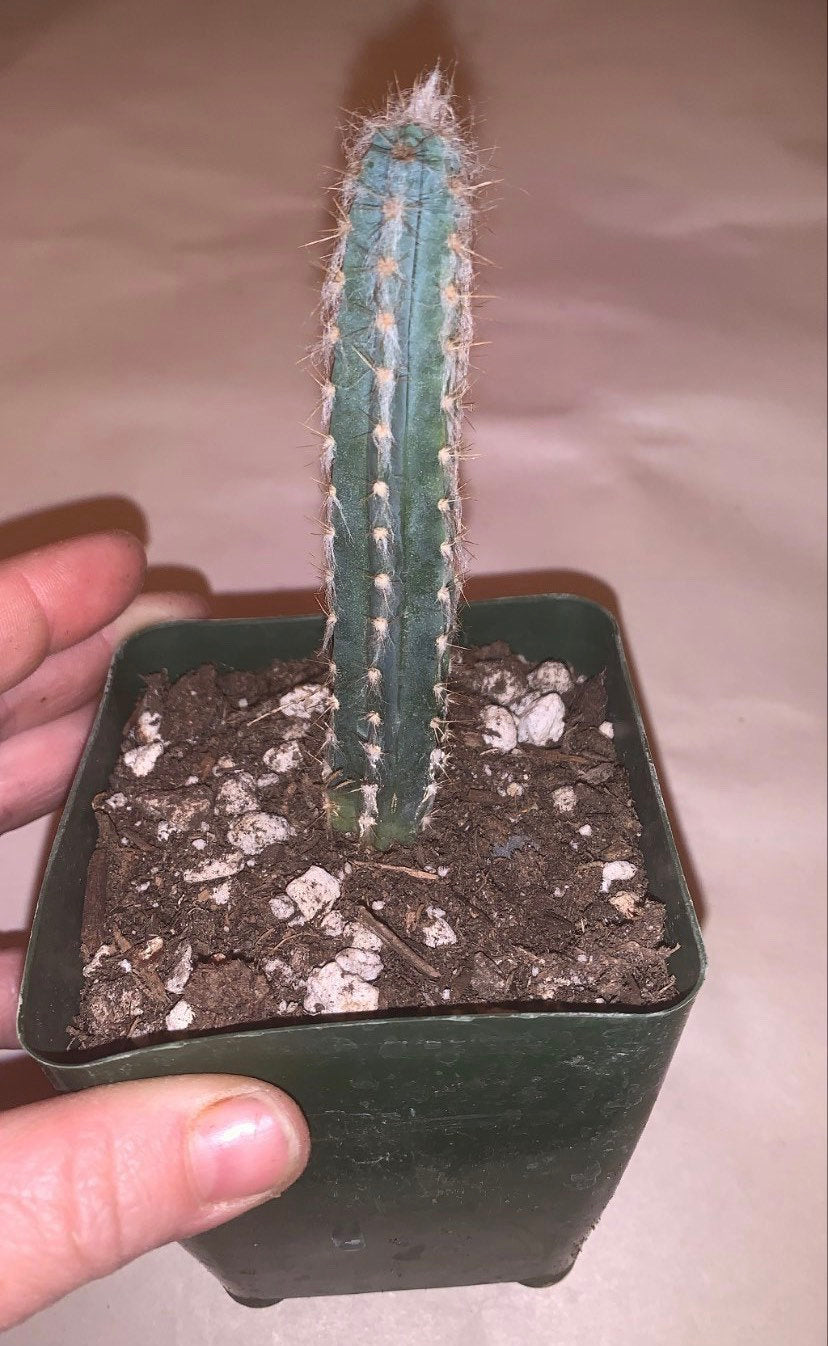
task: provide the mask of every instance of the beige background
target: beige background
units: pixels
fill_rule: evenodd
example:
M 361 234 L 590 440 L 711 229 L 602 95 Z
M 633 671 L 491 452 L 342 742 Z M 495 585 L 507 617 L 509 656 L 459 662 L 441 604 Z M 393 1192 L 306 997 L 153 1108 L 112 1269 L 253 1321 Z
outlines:
M 333 1341 L 634 1346 L 809 1346 L 823 1340 L 823 825 L 822 714 L 823 346 L 822 5 L 764 0 L 536 0 L 530 3 L 232 0 L 6 0 L 0 11 L 0 241 L 4 279 L 0 313 L 1 553 L 93 524 L 122 523 L 145 532 L 159 581 L 175 567 L 260 611 L 307 606 L 303 595 L 260 596 L 314 584 L 314 437 L 301 428 L 315 398 L 300 358 L 313 335 L 316 274 L 300 245 L 320 233 L 325 165 L 335 164 L 339 108 L 376 97 L 395 69 L 404 80 L 435 55 L 460 59 L 459 88 L 475 109 L 501 185 L 479 246 L 497 264 L 483 276 L 486 305 L 469 488 L 475 576 L 505 576 L 488 589 L 566 587 L 606 596 L 620 609 L 702 910 L 712 969 L 645 1137 L 615 1199 L 568 1281 L 546 1294 L 511 1286 L 295 1303 L 259 1315 L 239 1308 L 177 1247 L 157 1252 L 8 1333 L 10 1346 L 176 1343 L 314 1344 Z M 1 841 L 0 924 L 12 928 L 27 916 L 47 827 L 37 824 Z M 7 1061 L 0 1080 L 16 1098 L 32 1083 L 26 1067 Z

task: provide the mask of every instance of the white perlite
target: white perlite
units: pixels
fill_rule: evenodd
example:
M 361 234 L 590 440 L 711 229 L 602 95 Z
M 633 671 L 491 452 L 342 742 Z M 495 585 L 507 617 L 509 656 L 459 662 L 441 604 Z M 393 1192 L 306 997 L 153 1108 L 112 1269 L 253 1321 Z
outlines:
M 304 1007 L 307 1013 L 356 1013 L 376 1010 L 380 1001 L 378 989 L 358 976 L 345 972 L 335 960 L 314 970 L 308 978 Z
M 165 1026 L 170 1031 L 180 1031 L 189 1027 L 194 1019 L 194 1011 L 185 999 L 180 999 L 173 1007 L 165 1017 Z
M 172 994 L 180 996 L 191 975 L 193 966 L 193 951 L 190 943 L 185 941 L 180 950 L 176 963 L 170 976 L 165 982 L 165 989 Z
M 296 909 L 293 902 L 286 897 L 279 896 L 270 900 L 269 905 L 271 911 L 275 919 L 280 920 L 287 920 L 294 915 Z
M 159 936 L 150 936 L 135 956 L 139 961 L 150 961 L 160 952 L 163 947 L 163 939 Z
M 256 783 L 252 775 L 246 772 L 242 772 L 223 781 L 216 794 L 216 808 L 228 816 L 237 816 L 255 810 L 258 802 Z
M 383 946 L 383 940 L 360 921 L 354 921 L 347 925 L 345 932 L 354 948 L 375 951 L 381 950 Z
M 244 857 L 238 853 L 230 853 L 224 856 L 206 860 L 200 865 L 184 871 L 183 878 L 186 883 L 203 883 L 228 878 L 240 872 L 244 865 Z
M 518 725 L 518 741 L 538 746 L 545 746 L 549 743 L 558 743 L 563 735 L 565 727 L 565 706 L 559 694 L 554 691 L 536 698 L 520 715 Z
M 281 697 L 279 701 L 279 708 L 285 716 L 307 720 L 326 711 L 330 703 L 330 692 L 324 687 L 317 684 L 309 683 L 302 686 L 295 688 Z
M 255 856 L 268 846 L 285 841 L 291 834 L 291 829 L 286 819 L 280 815 L 254 811 L 245 813 L 227 830 L 227 841 L 248 856 Z
M 481 688 L 482 693 L 498 704 L 504 706 L 510 706 L 525 694 L 525 684 L 509 670 L 499 669 L 485 675 L 482 681 Z
M 145 777 L 153 770 L 164 749 L 163 743 L 156 742 L 140 746 L 126 751 L 123 756 L 124 765 L 137 777 Z
M 304 989 L 305 984 L 304 980 L 293 968 L 288 962 L 275 955 L 264 963 L 263 970 L 269 978 L 276 976 L 283 984 L 297 990 Z
M 510 752 L 517 744 L 517 727 L 514 717 L 507 708 L 496 705 L 490 705 L 485 707 L 481 713 L 481 718 L 483 725 L 483 740 L 490 747 L 500 752 Z
M 182 796 L 177 792 L 171 791 L 158 794 L 144 796 L 139 805 L 150 817 L 159 818 L 157 833 L 159 840 L 168 840 L 171 834 L 182 834 L 194 827 L 197 822 L 208 814 L 210 810 L 209 800 L 205 795 Z
M 528 675 L 527 681 L 530 688 L 535 691 L 543 693 L 553 692 L 564 693 L 570 691 L 573 685 L 572 678 L 567 666 L 559 661 L 550 660 L 541 664 Z
M 301 763 L 301 750 L 299 744 L 293 739 L 278 746 L 267 749 L 263 755 L 263 763 L 274 773 L 285 773 Z
M 619 914 L 623 919 L 630 920 L 640 912 L 640 900 L 635 893 L 625 890 L 621 890 L 608 898 L 609 903 Z
M 98 969 L 103 959 L 115 952 L 115 945 L 105 945 L 100 946 L 100 947 L 89 962 L 85 964 L 82 970 L 82 975 L 86 978 L 92 977 Z
M 367 982 L 372 982 L 379 976 L 383 969 L 382 960 L 376 952 L 351 946 L 337 954 L 335 960 L 344 971 L 355 975 Z
M 345 921 L 340 912 L 332 911 L 323 917 L 319 924 L 320 930 L 331 938 L 338 938 L 342 935 L 345 928 Z
M 319 927 L 322 932 L 331 938 L 347 938 L 352 948 L 362 950 L 378 951 L 382 949 L 383 945 L 382 939 L 358 920 L 347 923 L 339 911 L 331 910 L 319 921 Z
M 612 883 L 630 879 L 636 874 L 636 867 L 628 861 L 611 861 L 603 864 L 601 892 L 608 893 Z
M 426 910 L 427 921 L 422 925 L 422 935 L 424 943 L 429 947 L 434 948 L 451 945 L 457 943 L 457 935 L 445 918 L 445 911 L 438 907 L 429 905 Z
M 288 884 L 286 890 L 287 894 L 295 903 L 305 920 L 311 920 L 321 912 L 328 912 L 339 899 L 341 890 L 339 880 L 320 866 L 311 866 L 305 873 Z
M 220 906 L 227 905 L 230 900 L 232 888 L 229 881 L 218 884 L 215 888 L 208 890 L 209 898 L 215 905 Z
M 160 739 L 160 729 L 161 717 L 159 712 L 153 712 L 145 710 L 139 716 L 135 730 L 135 735 L 139 743 L 146 744 L 153 743 Z
M 599 732 L 606 737 L 610 739 L 614 739 L 614 727 L 611 721 L 604 721 L 599 726 Z
M 592 836 L 593 829 L 590 824 L 585 824 L 578 829 L 580 835 L 588 838 Z
M 126 796 L 120 792 L 116 792 L 104 802 L 111 808 L 116 809 L 122 808 L 127 804 Z
M 561 786 L 554 790 L 552 796 L 554 809 L 559 812 L 564 814 L 573 812 L 576 806 L 577 800 L 577 795 L 573 786 Z

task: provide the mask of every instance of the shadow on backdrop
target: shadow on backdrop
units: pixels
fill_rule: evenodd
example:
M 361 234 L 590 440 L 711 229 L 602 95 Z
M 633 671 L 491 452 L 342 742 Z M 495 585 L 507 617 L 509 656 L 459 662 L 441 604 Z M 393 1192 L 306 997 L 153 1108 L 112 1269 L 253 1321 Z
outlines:
M 365 43 L 353 63 L 344 83 L 341 107 L 341 123 L 328 162 L 337 176 L 345 166 L 341 142 L 351 116 L 376 113 L 384 107 L 390 88 L 409 89 L 419 77 L 439 64 L 452 82 L 456 109 L 462 119 L 469 117 L 474 106 L 475 82 L 468 58 L 460 52 L 453 28 L 449 7 L 440 0 L 422 0 L 401 14 L 392 16 L 385 27 Z M 326 238 L 331 221 L 330 202 L 322 206 L 313 237 Z M 318 291 L 322 248 L 319 255 L 311 255 L 307 281 Z
M 449 7 L 440 0 L 422 0 L 403 14 L 392 18 L 385 29 L 367 41 L 352 66 L 344 88 L 344 108 L 348 111 L 370 112 L 382 107 L 392 80 L 402 90 L 410 88 L 419 77 L 439 64 L 452 81 L 456 107 L 462 119 L 469 115 L 474 101 L 475 84 L 468 60 L 458 49 Z

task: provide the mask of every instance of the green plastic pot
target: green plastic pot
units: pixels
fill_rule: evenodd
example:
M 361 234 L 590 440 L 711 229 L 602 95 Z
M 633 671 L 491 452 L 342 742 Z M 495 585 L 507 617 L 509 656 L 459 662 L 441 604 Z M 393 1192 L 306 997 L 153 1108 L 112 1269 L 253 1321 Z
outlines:
M 26 963 L 19 1019 L 20 1040 L 59 1090 L 78 1090 L 110 1082 L 183 1073 L 232 1072 L 276 1083 L 295 1097 L 308 1119 L 314 1145 L 308 1171 L 285 1195 L 185 1244 L 240 1302 L 256 1305 L 293 1297 L 517 1280 L 541 1287 L 565 1276 L 614 1191 L 646 1121 L 704 973 L 703 946 L 669 826 L 616 624 L 605 610 L 578 597 L 543 596 L 474 603 L 465 613 L 463 639 L 472 645 L 502 639 L 531 660 L 562 658 L 587 675 L 604 668 L 618 751 L 629 773 L 652 890 L 665 903 L 678 1001 L 667 1008 L 388 1016 L 229 1031 L 111 1053 L 68 1052 L 67 1026 L 75 1013 L 81 981 L 80 936 L 86 869 L 97 838 L 91 800 L 106 784 L 145 674 L 165 668 L 173 678 L 208 661 L 228 669 L 259 669 L 275 658 L 304 657 L 318 648 L 322 625 L 314 618 L 174 623 L 149 629 L 129 639 L 114 656 L 100 710 L 58 829 L 39 899 Z

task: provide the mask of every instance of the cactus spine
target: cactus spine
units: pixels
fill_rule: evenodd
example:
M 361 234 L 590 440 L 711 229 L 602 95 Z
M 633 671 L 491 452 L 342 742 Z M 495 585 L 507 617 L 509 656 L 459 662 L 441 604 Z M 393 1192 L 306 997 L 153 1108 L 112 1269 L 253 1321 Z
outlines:
M 322 405 L 326 489 L 325 578 L 328 613 L 326 640 L 332 647 L 333 708 L 326 749 L 327 805 L 333 829 L 360 834 L 379 848 L 412 839 L 429 816 L 446 760 L 447 680 L 459 592 L 460 503 L 458 485 L 461 418 L 471 336 L 471 170 L 469 148 L 460 136 L 443 79 L 437 70 L 406 95 L 392 99 L 384 115 L 361 123 L 351 144 L 338 206 L 336 236 L 323 290 Z

